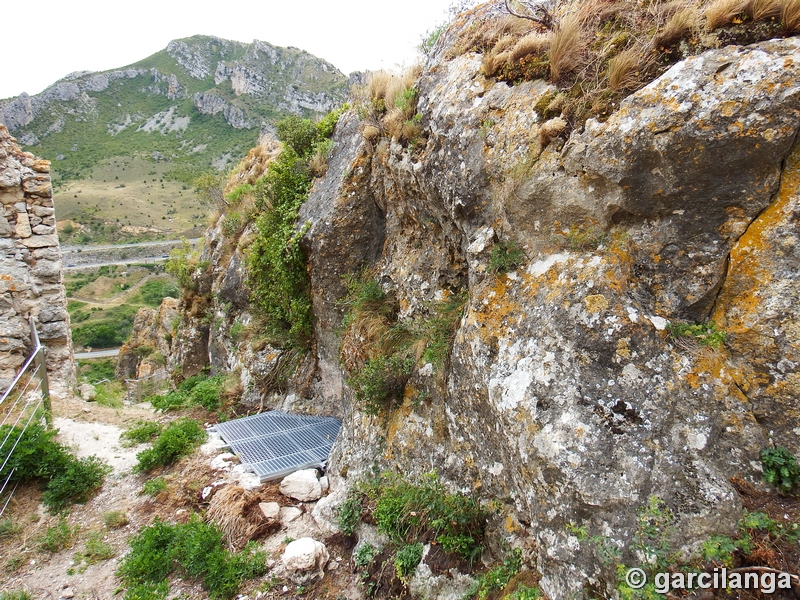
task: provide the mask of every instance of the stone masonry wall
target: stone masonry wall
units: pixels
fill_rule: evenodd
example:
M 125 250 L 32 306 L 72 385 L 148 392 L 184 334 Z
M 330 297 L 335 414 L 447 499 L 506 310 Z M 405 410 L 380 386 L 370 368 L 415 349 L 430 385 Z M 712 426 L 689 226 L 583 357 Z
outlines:
M 28 321 L 29 314 L 34 316 L 41 341 L 46 348 L 47 366 L 52 385 L 70 385 L 74 380 L 74 363 L 65 292 L 62 279 L 62 260 L 57 233 L 49 161 L 38 159 L 31 154 L 21 150 L 5 126 L 0 124 L 0 389 L 5 389 L 29 354 L 32 347 Z

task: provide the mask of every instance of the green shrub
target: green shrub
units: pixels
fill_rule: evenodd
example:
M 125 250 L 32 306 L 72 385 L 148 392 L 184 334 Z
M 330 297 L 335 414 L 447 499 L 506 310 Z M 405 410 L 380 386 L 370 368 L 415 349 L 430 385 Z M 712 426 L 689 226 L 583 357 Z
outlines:
M 291 148 L 297 156 L 305 158 L 309 156 L 313 150 L 314 146 L 318 139 L 318 129 L 311 120 L 292 115 L 277 122 L 276 129 L 278 137 L 283 143 Z
M 177 391 L 172 391 L 162 395 L 158 394 L 148 397 L 144 400 L 150 403 L 154 409 L 160 410 L 164 412 L 181 409 L 188 406 L 189 399 L 189 395 L 179 390 Z
M 128 588 L 122 600 L 166 600 L 170 592 L 170 587 L 168 581 L 163 581 L 159 583 L 145 583 L 133 586 Z
M 225 379 L 223 375 L 219 375 L 214 377 L 201 381 L 194 385 L 189 393 L 189 400 L 192 405 L 199 405 L 209 411 L 218 409 L 220 405 L 220 396 Z
M 791 492 L 800 481 L 800 468 L 798 466 L 796 457 L 785 448 L 779 446 L 774 448 L 766 448 L 761 450 L 760 455 L 763 471 L 764 480 L 777 488 L 782 492 L 787 493 Z
M 162 478 L 157 478 L 151 479 L 145 482 L 142 487 L 142 494 L 148 495 L 152 497 L 156 497 L 161 491 L 166 491 L 168 487 L 166 481 Z
M 255 221 L 256 235 L 247 252 L 247 276 L 252 300 L 265 322 L 265 332 L 274 343 L 287 347 L 306 348 L 311 334 L 311 303 L 305 255 L 300 246 L 303 230 L 297 231 L 296 224 L 300 207 L 307 197 L 312 177 L 307 166 L 291 148 L 285 148 L 279 157 L 270 164 L 266 174 L 258 181 L 259 189 L 256 203 L 265 208 Z
M 134 444 L 141 444 L 151 442 L 159 435 L 162 430 L 162 425 L 156 422 L 139 420 L 139 421 L 122 433 L 121 437 Z
M 102 486 L 105 475 L 109 474 L 113 470 L 96 456 L 81 459 L 74 459 L 69 462 L 63 472 L 56 475 L 50 480 L 42 496 L 42 503 L 54 512 L 60 512 L 75 503 L 84 504 L 94 492 Z
M 414 573 L 422 558 L 424 549 L 423 544 L 419 543 L 409 544 L 404 546 L 396 553 L 394 563 L 397 575 L 400 579 L 404 579 Z
M 506 600 L 538 600 L 542 595 L 541 590 L 537 587 L 532 588 L 525 585 L 521 585 L 513 592 L 505 597 Z
M 121 381 L 107 381 L 95 385 L 96 396 L 95 401 L 97 404 L 113 408 L 120 408 L 123 404 L 123 399 L 125 392 L 125 387 Z
M 360 405 L 366 414 L 376 416 L 394 406 L 396 402 L 402 398 L 406 383 L 413 370 L 414 364 L 413 358 L 402 353 L 388 355 L 380 355 L 367 361 L 363 368 L 359 370 L 347 379 L 347 383 L 353 390 L 356 402 Z
M 363 493 L 355 487 L 350 489 L 346 498 L 337 508 L 337 520 L 339 528 L 344 534 L 349 536 L 353 535 L 356 527 L 360 520 L 363 509 Z
M 14 447 L 13 453 L 0 471 L 0 480 L 21 481 L 38 480 L 44 489 L 42 501 L 52 512 L 59 512 L 75 502 L 85 502 L 102 484 L 103 478 L 111 470 L 95 456 L 79 459 L 72 454 L 63 446 L 54 440 L 58 431 L 48 431 L 38 425 L 30 425 L 24 432 L 20 427 L 0 426 L 0 438 L 5 440 L 0 449 L 0 455 L 6 456 Z
M 257 545 L 250 543 L 240 552 L 233 554 L 226 549 L 223 534 L 216 525 L 203 523 L 197 515 L 193 515 L 188 523 L 181 525 L 172 525 L 161 522 L 156 518 L 151 526 L 143 528 L 130 542 L 131 550 L 122 562 L 118 574 L 131 591 L 144 584 L 162 584 L 169 574 L 180 566 L 190 578 L 201 580 L 210 598 L 232 598 L 237 592 L 243 579 L 250 579 L 266 573 L 266 554 L 255 550 Z
M 75 537 L 78 531 L 78 526 L 71 527 L 63 515 L 55 526 L 48 527 L 38 541 L 38 547 L 44 551 L 55 553 L 72 546 Z
M 160 306 L 165 297 L 180 298 L 180 289 L 174 282 L 161 279 L 153 279 L 144 283 L 140 288 L 139 292 L 143 302 L 149 306 L 156 307 Z
M 681 336 L 691 338 L 702 345 L 717 349 L 725 343 L 726 337 L 726 332 L 719 329 L 712 320 L 707 323 L 692 324 L 684 323 L 669 323 L 667 326 L 667 331 L 672 338 Z
M 95 360 L 78 360 L 78 366 L 81 379 L 93 384 L 105 379 L 110 380 L 115 377 L 115 361 L 108 359 L 99 359 Z
M 380 530 L 397 543 L 413 543 L 427 532 L 447 551 L 471 562 L 483 552 L 485 524 L 488 514 L 480 505 L 475 497 L 459 493 L 448 494 L 434 474 L 424 476 L 417 484 L 392 476 L 384 477 L 372 486 L 370 493 L 377 498 L 372 516 Z
M 478 583 L 477 588 L 474 592 L 479 600 L 484 600 L 491 592 L 504 589 L 513 577 L 517 575 L 520 571 L 522 563 L 521 558 L 522 558 L 520 549 L 513 549 L 506 557 L 500 565 L 490 570 L 480 577 Z
M 134 470 L 138 472 L 147 471 L 159 466 L 166 466 L 189 454 L 207 438 L 206 433 L 196 421 L 184 418 L 169 424 L 159 435 L 152 447 L 137 454 L 138 463 Z
M 498 243 L 493 246 L 489 262 L 489 270 L 493 273 L 502 274 L 512 270 L 524 264 L 525 258 L 525 254 L 523 250 L 516 241 L 511 240 L 506 243 Z

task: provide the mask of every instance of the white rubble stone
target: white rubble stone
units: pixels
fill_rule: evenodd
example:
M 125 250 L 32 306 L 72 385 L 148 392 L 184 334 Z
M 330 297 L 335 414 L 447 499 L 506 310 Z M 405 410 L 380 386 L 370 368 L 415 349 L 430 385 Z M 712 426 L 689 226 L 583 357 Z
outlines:
M 268 520 L 273 521 L 279 521 L 281 513 L 281 509 L 280 505 L 276 502 L 262 502 L 258 504 L 262 513 Z
M 324 544 L 309 537 L 296 540 L 287 545 L 282 557 L 282 561 L 287 570 L 292 572 L 301 571 L 317 571 L 322 577 L 324 574 L 324 569 L 330 557 L 328 552 Z
M 316 469 L 307 469 L 298 471 L 289 475 L 282 480 L 280 486 L 280 492 L 286 496 L 305 502 L 312 502 L 318 500 L 322 495 L 322 488 L 318 478 Z

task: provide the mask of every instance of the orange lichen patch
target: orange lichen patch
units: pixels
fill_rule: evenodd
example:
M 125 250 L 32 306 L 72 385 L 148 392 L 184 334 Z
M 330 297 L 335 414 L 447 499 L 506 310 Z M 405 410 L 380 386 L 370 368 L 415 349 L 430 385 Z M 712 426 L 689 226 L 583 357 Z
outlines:
M 732 333 L 747 334 L 763 309 L 762 304 L 762 290 L 766 290 L 773 279 L 770 256 L 776 253 L 774 232 L 779 227 L 789 222 L 792 217 L 791 205 L 800 187 L 800 145 L 793 150 L 782 176 L 781 185 L 775 200 L 757 219 L 753 221 L 731 251 L 729 274 L 718 301 L 712 318 L 726 330 Z
M 584 303 L 588 312 L 593 313 L 598 313 L 608 308 L 609 306 L 609 301 L 601 294 L 593 294 L 595 295 L 590 295 L 584 298 Z
M 509 292 L 510 279 L 505 276 L 499 276 L 484 296 L 486 303 L 478 306 L 472 315 L 475 321 L 480 327 L 479 334 L 484 342 L 499 338 L 505 333 L 505 329 L 509 326 L 511 318 L 519 314 L 519 306 Z

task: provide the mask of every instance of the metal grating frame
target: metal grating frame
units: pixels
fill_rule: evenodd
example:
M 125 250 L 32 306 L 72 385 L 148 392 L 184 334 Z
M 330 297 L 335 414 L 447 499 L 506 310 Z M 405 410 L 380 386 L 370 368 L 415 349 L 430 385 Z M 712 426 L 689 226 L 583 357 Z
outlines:
M 326 462 L 333 444 L 341 427 L 341 421 L 328 417 L 314 417 L 288 414 L 281 411 L 270 411 L 263 413 L 241 418 L 215 425 L 212 430 L 217 431 L 238 457 L 244 466 L 259 476 L 261 481 L 268 481 L 278 479 L 301 469 L 321 466 Z

